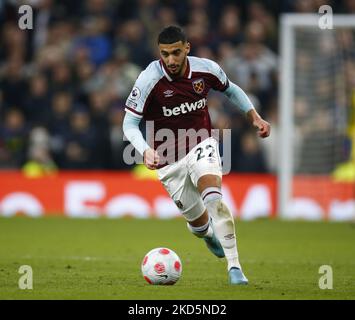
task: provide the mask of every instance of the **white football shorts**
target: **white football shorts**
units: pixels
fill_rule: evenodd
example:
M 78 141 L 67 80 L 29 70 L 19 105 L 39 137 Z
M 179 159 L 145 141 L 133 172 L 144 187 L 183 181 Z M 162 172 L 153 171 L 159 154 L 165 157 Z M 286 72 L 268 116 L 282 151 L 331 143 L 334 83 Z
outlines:
M 183 158 L 176 162 L 157 170 L 159 179 L 187 221 L 193 221 L 200 217 L 205 210 L 205 207 L 197 187 L 197 183 L 200 177 L 204 175 L 211 174 L 220 176 L 222 179 L 222 171 L 221 162 L 217 140 L 213 137 L 209 137 L 197 145 Z

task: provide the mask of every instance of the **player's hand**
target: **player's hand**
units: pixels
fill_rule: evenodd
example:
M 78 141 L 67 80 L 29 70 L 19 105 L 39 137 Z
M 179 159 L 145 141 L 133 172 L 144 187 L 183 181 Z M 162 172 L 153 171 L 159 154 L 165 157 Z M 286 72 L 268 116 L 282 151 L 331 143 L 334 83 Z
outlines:
M 145 166 L 149 169 L 153 170 L 156 169 L 159 163 L 159 156 L 157 152 L 153 149 L 149 148 L 150 149 L 145 150 L 143 155 L 144 161 Z
M 247 116 L 250 122 L 254 127 L 258 129 L 258 134 L 261 138 L 265 138 L 269 136 L 271 128 L 269 123 L 261 118 L 259 114 L 258 114 L 254 108 L 247 113 Z
M 270 132 L 271 128 L 269 123 L 261 118 L 253 121 L 253 126 L 258 129 L 257 134 L 258 132 L 259 137 L 264 138 L 268 137 L 270 134 Z

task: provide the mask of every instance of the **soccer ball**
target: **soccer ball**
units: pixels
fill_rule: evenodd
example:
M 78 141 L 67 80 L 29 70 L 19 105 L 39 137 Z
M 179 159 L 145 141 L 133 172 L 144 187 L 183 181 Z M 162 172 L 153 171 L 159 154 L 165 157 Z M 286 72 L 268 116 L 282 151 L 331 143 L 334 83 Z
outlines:
M 179 279 L 181 275 L 182 271 L 182 265 L 181 261 L 179 257 L 173 250 L 166 248 L 155 248 L 148 252 L 145 256 L 142 262 L 141 267 L 142 273 L 144 278 L 149 284 L 156 285 L 172 285 L 176 283 Z

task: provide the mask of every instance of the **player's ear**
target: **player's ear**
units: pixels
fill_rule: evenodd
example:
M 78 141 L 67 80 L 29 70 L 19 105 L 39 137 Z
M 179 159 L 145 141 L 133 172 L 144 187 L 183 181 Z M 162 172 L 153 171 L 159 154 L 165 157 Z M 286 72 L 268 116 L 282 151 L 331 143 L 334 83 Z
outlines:
M 186 42 L 186 48 L 185 46 L 186 54 L 189 54 L 190 50 L 191 46 L 190 48 L 190 43 L 188 42 Z

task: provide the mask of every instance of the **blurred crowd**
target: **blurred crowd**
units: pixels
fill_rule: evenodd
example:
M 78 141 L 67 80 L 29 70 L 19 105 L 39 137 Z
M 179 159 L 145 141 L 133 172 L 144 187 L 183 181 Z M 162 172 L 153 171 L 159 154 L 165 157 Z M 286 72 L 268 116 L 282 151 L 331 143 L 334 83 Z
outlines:
M 115 0 L 89 0 L 85 1 L 57 0 L 1 0 L 0 8 L 0 168 L 35 168 L 38 163 L 44 170 L 69 169 L 128 169 L 121 156 L 126 143 L 123 139 L 122 124 L 124 114 L 124 103 L 138 75 L 151 61 L 159 58 L 156 43 L 157 34 L 165 26 L 174 24 L 182 26 L 186 32 L 192 47 L 191 55 L 213 59 L 223 67 L 230 79 L 244 89 L 261 115 L 269 121 L 275 131 L 267 142 L 261 143 L 242 115 L 221 94 L 212 93 L 209 98 L 209 108 L 214 128 L 232 128 L 232 170 L 238 172 L 275 172 L 277 167 L 277 145 L 275 135 L 277 131 L 278 63 L 278 51 L 279 15 L 283 12 L 317 12 L 321 4 L 331 4 L 335 13 L 355 13 L 355 0 L 336 1 L 306 0 L 225 1 L 203 0 L 137 0 L 133 1 Z M 30 4 L 35 12 L 33 30 L 21 31 L 18 26 L 18 8 L 20 4 Z

